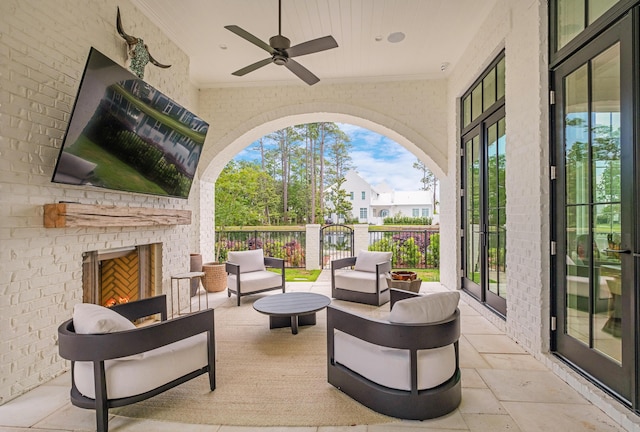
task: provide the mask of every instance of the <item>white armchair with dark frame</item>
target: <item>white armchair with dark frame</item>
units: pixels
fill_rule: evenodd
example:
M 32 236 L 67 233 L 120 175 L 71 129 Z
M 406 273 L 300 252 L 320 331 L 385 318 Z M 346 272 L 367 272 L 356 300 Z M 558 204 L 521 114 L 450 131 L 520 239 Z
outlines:
M 382 252 L 361 250 L 355 257 L 344 258 L 331 261 L 331 277 L 332 297 L 336 299 L 380 306 L 389 302 L 389 289 L 387 285 L 387 278 L 391 270 L 392 252 Z
M 459 367 L 460 312 L 457 307 L 460 293 L 453 291 L 421 295 L 406 291 L 390 289 L 391 311 L 387 320 L 375 319 L 332 305 L 327 306 L 327 352 L 328 382 L 355 400 L 377 412 L 397 418 L 417 420 L 423 420 L 442 416 L 456 409 L 461 402 L 461 373 Z
M 75 306 L 73 318 L 60 325 L 58 331 L 59 356 L 71 361 L 71 402 L 74 406 L 96 410 L 96 431 L 108 432 L 108 409 L 132 404 L 152 397 L 203 374 L 208 374 L 210 390 L 215 390 L 215 354 L 214 309 L 209 309 L 168 320 L 166 295 L 162 295 L 106 308 L 98 305 L 82 303 Z M 158 314 L 161 321 L 138 327 L 132 321 Z
M 254 249 L 256 250 L 238 251 L 229 251 L 226 264 L 228 295 L 229 297 L 234 293 L 237 297 L 237 306 L 240 306 L 242 296 L 260 293 L 272 290 L 281 290 L 285 293 L 285 269 L 284 260 L 278 258 L 266 257 L 262 249 Z M 279 273 L 268 271 L 267 267 L 279 269 Z

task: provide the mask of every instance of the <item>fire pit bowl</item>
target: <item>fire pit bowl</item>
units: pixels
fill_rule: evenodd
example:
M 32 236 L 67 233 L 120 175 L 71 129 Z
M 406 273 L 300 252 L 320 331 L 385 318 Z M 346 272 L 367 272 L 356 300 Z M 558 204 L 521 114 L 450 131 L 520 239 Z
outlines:
M 390 272 L 392 280 L 412 281 L 417 279 L 417 273 L 412 271 L 394 271 Z

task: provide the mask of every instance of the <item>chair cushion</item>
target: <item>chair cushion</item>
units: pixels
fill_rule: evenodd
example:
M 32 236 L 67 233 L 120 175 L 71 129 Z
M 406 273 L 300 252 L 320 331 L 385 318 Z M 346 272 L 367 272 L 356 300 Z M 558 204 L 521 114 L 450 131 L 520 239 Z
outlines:
M 460 296 L 459 292 L 455 291 L 447 291 L 427 294 L 398 301 L 394 304 L 389 315 L 389 322 L 402 323 L 423 324 L 438 322 L 450 317 L 455 311 L 458 305 Z
M 74 329 L 77 334 L 102 334 L 136 329 L 136 326 L 129 320 L 111 309 L 98 305 L 86 303 L 81 303 L 74 306 L 73 319 Z
M 376 273 L 353 270 L 340 270 L 335 272 L 334 279 L 336 288 L 343 289 L 365 293 L 376 293 Z M 379 283 L 381 292 L 387 288 L 387 281 L 385 275 L 383 274 L 379 276 L 380 281 Z
M 334 355 L 335 361 L 368 379 L 378 384 L 391 388 L 410 391 L 411 387 L 409 350 L 390 348 L 373 344 L 338 330 L 334 330 Z M 451 344 L 444 347 L 417 351 L 417 367 L 418 389 L 421 390 L 435 387 L 443 383 L 453 376 L 456 366 L 455 347 Z
M 202 333 L 144 353 L 141 358 L 129 361 L 105 360 L 105 372 L 107 387 L 107 398 L 112 399 L 132 396 L 144 393 L 208 365 L 207 333 Z M 95 399 L 95 388 L 93 376 L 93 362 L 75 362 L 74 379 L 76 386 L 82 395 Z
M 263 249 L 254 249 L 256 250 L 240 251 L 228 251 L 228 262 L 236 264 L 240 266 L 240 272 L 243 273 L 265 270 Z
M 278 288 L 282 287 L 282 276 L 283 275 L 269 271 L 264 270 L 260 271 L 255 271 L 246 273 L 241 271 L 240 279 L 241 287 L 240 289 L 242 294 L 259 291 L 271 288 Z M 237 288 L 236 275 L 230 274 L 227 277 L 228 287 L 234 290 Z
M 376 272 L 376 265 L 383 262 L 390 261 L 392 257 L 392 252 L 374 252 L 370 251 L 360 250 L 357 255 L 355 264 L 354 269 L 359 271 L 372 272 Z

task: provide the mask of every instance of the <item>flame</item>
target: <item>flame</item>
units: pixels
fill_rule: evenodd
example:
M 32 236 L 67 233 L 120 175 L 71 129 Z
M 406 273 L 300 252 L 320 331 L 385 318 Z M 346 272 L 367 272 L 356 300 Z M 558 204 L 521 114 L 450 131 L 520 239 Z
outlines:
M 113 298 L 109 299 L 105 304 L 106 307 L 112 307 L 119 304 L 128 303 L 130 299 L 130 297 L 126 296 L 124 297 L 118 297 L 117 299 Z

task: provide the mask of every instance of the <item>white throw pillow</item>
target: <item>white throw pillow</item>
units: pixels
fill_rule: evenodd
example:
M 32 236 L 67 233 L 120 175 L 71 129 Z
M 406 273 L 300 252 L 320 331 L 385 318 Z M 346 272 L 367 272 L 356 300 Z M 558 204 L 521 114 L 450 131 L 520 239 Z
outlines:
M 239 251 L 228 251 L 228 262 L 239 265 L 241 274 L 242 273 L 257 271 L 263 271 L 265 270 L 263 249 L 255 249 L 257 250 Z
M 392 252 L 374 252 L 370 251 L 360 250 L 357 256 L 355 264 L 354 269 L 358 271 L 372 272 L 376 272 L 376 265 L 383 262 L 390 261 L 392 257 Z
M 426 324 L 438 322 L 450 317 L 455 311 L 458 305 L 460 296 L 459 292 L 454 291 L 432 293 L 402 300 L 395 303 L 389 315 L 389 321 L 396 323 Z
M 102 334 L 136 329 L 136 326 L 129 320 L 111 309 L 98 305 L 86 303 L 82 303 L 74 305 L 73 322 L 76 334 Z

